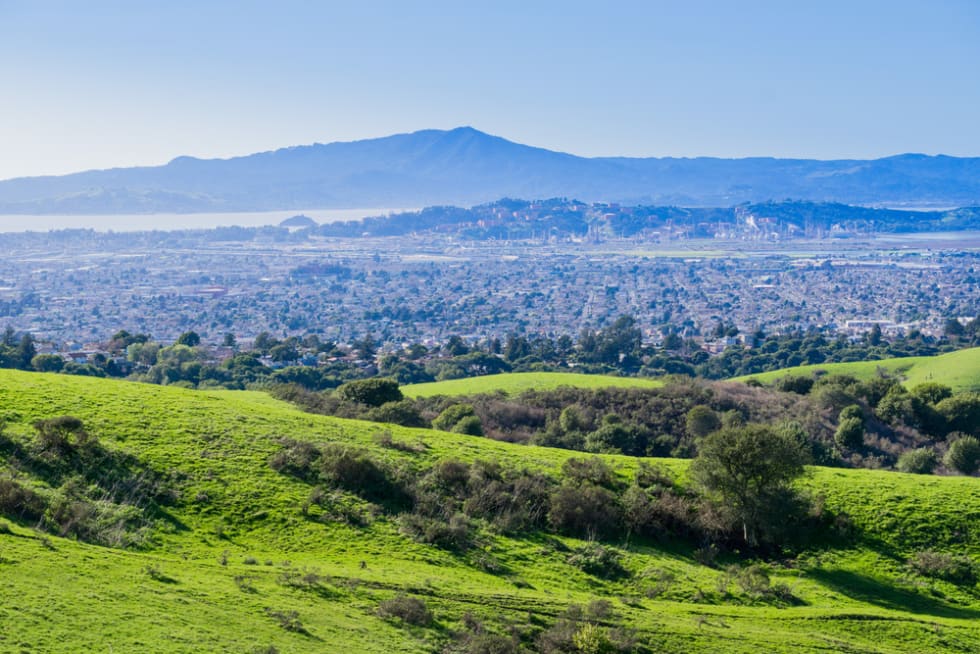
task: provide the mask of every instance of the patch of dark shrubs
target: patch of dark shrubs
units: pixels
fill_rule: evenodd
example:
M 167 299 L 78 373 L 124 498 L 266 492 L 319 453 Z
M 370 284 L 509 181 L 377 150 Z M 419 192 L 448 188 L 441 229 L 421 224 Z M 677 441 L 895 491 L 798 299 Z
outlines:
M 280 450 L 270 459 L 270 466 L 276 471 L 293 476 L 311 483 L 319 483 L 353 493 L 368 501 L 378 503 L 392 510 L 403 510 L 411 505 L 411 498 L 393 470 L 374 460 L 364 449 L 338 444 L 329 444 L 319 448 L 307 442 L 282 438 Z
M 566 562 L 588 574 L 602 579 L 611 580 L 619 579 L 628 576 L 628 571 L 623 567 L 621 554 L 614 548 L 593 542 L 589 543 L 575 550 L 566 558 Z
M 416 513 L 406 513 L 401 516 L 400 523 L 402 532 L 418 542 L 433 545 L 445 550 L 461 552 L 470 549 L 474 544 L 474 535 L 466 516 L 458 513 L 453 515 L 447 520 L 430 518 Z
M 957 556 L 946 553 L 942 553 L 931 550 L 925 550 L 916 553 L 908 562 L 909 566 L 918 574 L 926 577 L 945 580 L 953 584 L 971 586 L 976 584 L 980 578 L 980 567 L 969 556 Z
M 591 602 L 586 608 L 580 605 L 571 605 L 555 623 L 538 634 L 534 641 L 534 651 L 543 654 L 569 654 L 577 652 L 599 652 L 611 654 L 644 653 L 650 651 L 639 642 L 634 633 L 625 628 L 605 626 L 613 616 L 608 602 Z
M 433 614 L 428 608 L 424 600 L 419 598 L 402 594 L 390 599 L 380 602 L 377 612 L 380 617 L 391 620 L 395 619 L 405 624 L 421 627 L 426 627 L 432 624 L 434 619 Z
M 48 532 L 97 544 L 115 547 L 139 546 L 145 541 L 153 524 L 164 517 L 162 507 L 175 501 L 176 494 L 168 485 L 165 477 L 142 465 L 135 457 L 105 448 L 94 435 L 88 432 L 80 419 L 73 416 L 59 416 L 34 422 L 35 437 L 27 443 L 3 435 L 0 445 L 8 460 L 15 462 L 17 470 L 27 479 L 37 479 L 50 489 L 42 493 L 12 478 L 0 478 L 0 514 Z
M 45 499 L 33 490 L 23 486 L 13 479 L 7 478 L 0 478 L 0 514 L 17 521 L 24 522 L 36 522 L 43 517 L 46 506 Z

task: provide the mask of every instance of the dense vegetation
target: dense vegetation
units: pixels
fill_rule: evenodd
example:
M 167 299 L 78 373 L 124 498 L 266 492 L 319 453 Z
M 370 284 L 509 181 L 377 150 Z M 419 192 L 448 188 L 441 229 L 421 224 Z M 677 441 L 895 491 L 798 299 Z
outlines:
M 861 379 L 844 374 L 808 376 L 791 375 L 775 378 L 771 385 L 707 382 L 676 376 L 658 388 L 623 387 L 589 388 L 560 387 L 548 390 L 529 390 L 517 394 L 477 393 L 460 396 L 432 394 L 405 397 L 394 380 L 362 380 L 349 382 L 334 392 L 312 392 L 295 385 L 277 386 L 271 392 L 312 412 L 415 427 L 426 427 L 508 441 L 589 452 L 649 456 L 695 457 L 701 439 L 721 429 L 756 423 L 771 425 L 805 443 L 809 457 L 823 465 L 897 468 L 910 472 L 944 471 L 971 474 L 970 457 L 957 456 L 957 451 L 971 452 L 970 439 L 980 435 L 980 392 L 955 390 L 936 381 L 905 387 L 896 376 L 881 371 Z
M 295 383 L 311 390 L 334 388 L 350 380 L 380 375 L 408 384 L 466 378 L 515 371 L 575 371 L 596 374 L 655 377 L 673 374 L 718 379 L 775 371 L 794 366 L 893 360 L 902 357 L 927 356 L 980 345 L 980 319 L 964 324 L 951 319 L 940 342 L 915 332 L 886 340 L 877 328 L 855 343 L 843 337 L 830 338 L 817 331 L 766 335 L 760 331 L 737 342 L 738 328 L 718 322 L 705 337 L 708 343 L 729 343 L 718 356 L 710 356 L 695 339 L 680 336 L 687 329 L 665 324 L 661 341 L 655 345 L 643 343 L 636 319 L 625 315 L 600 329 L 585 329 L 575 338 L 566 334 L 557 336 L 511 334 L 502 342 L 496 339 L 471 344 L 456 335 L 437 348 L 415 343 L 399 351 L 378 353 L 378 345 L 370 333 L 346 346 L 322 340 L 314 334 L 279 339 L 266 332 L 259 333 L 250 350 L 239 349 L 232 334 L 226 335 L 220 360 L 194 331 L 183 333 L 171 346 L 154 342 L 149 335 L 120 331 L 98 352 L 81 361 L 66 361 L 61 355 L 37 354 L 33 336 L 7 329 L 0 339 L 0 367 L 95 376 L 126 377 L 143 382 L 201 388 L 245 389 L 280 383 Z

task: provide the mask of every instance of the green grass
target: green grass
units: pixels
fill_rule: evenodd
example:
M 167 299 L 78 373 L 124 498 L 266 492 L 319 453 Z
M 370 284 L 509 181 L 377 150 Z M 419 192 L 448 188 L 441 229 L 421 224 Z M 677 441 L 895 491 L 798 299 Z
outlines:
M 629 377 L 621 377 L 565 372 L 517 372 L 427 383 L 407 385 L 400 388 L 407 397 L 426 397 L 438 395 L 454 396 L 501 392 L 511 395 L 515 395 L 528 390 L 549 390 L 564 386 L 580 388 L 599 388 L 618 387 L 641 388 L 657 388 L 663 385 L 662 381 L 653 379 Z
M 155 470 L 170 473 L 180 498 L 165 509 L 170 516 L 141 551 L 108 549 L 36 532 L 31 525 L 0 521 L 0 607 L 0 652 L 260 652 L 272 646 L 281 652 L 439 652 L 467 612 L 494 625 L 550 622 L 570 604 L 608 598 L 616 614 L 654 652 L 972 652 L 980 650 L 980 590 L 910 576 L 904 558 L 926 546 L 976 557 L 980 552 L 980 479 L 927 477 L 863 470 L 813 469 L 804 482 L 833 509 L 846 509 L 866 537 L 848 550 L 814 550 L 772 571 L 774 581 L 786 584 L 801 603 L 785 608 L 724 596 L 716 588 L 722 572 L 695 563 L 689 547 L 620 542 L 631 577 L 604 582 L 569 566 L 554 542 L 576 547 L 580 542 L 570 538 L 489 536 L 479 553 L 497 560 L 501 573 L 483 572 L 471 555 L 459 556 L 410 541 L 383 515 L 362 528 L 304 516 L 299 509 L 310 487 L 269 467 L 281 436 L 316 442 L 354 443 L 379 457 L 421 467 L 443 458 L 495 459 L 506 465 L 532 467 L 556 474 L 564 460 L 578 453 L 515 445 L 443 432 L 391 427 L 393 439 L 426 445 L 418 451 L 381 450 L 372 440 L 378 425 L 303 413 L 260 393 L 193 391 L 125 382 L 0 370 L 0 410 L 12 439 L 29 439 L 33 420 L 65 414 L 80 416 L 107 449 L 127 451 Z M 424 598 L 436 616 L 433 628 L 404 627 L 378 618 L 377 604 L 401 591 Z M 276 615 L 296 611 L 304 632 L 285 630 Z M 656 598 L 646 596 L 655 583 L 654 573 L 673 576 Z M 635 458 L 607 457 L 627 475 L 636 466 Z M 660 459 L 659 463 L 683 478 L 687 462 Z M 16 466 L 0 457 L 0 477 Z
M 952 387 L 954 391 L 973 390 L 980 390 L 980 348 L 971 348 L 934 356 L 896 358 L 877 361 L 820 364 L 800 366 L 735 378 L 735 382 L 754 379 L 764 383 L 770 383 L 785 376 L 810 376 L 818 372 L 850 375 L 862 380 L 872 378 L 882 370 L 892 374 L 899 375 L 905 385 L 910 387 L 927 382 L 938 382 Z

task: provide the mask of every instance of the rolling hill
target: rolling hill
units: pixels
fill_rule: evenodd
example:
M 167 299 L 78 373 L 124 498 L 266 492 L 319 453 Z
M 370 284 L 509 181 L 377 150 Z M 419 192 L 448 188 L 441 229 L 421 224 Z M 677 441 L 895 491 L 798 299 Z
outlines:
M 651 388 L 663 386 L 662 382 L 658 380 L 629 377 L 619 377 L 566 372 L 521 372 L 517 373 L 507 373 L 436 382 L 412 384 L 401 387 L 402 392 L 409 397 L 425 397 L 437 395 L 445 395 L 449 396 L 501 392 L 509 395 L 518 394 L 526 390 L 548 390 L 564 386 L 580 388 L 630 387 Z
M 800 366 L 740 377 L 734 381 L 753 379 L 766 384 L 785 376 L 809 376 L 820 373 L 850 375 L 860 379 L 867 379 L 877 375 L 881 371 L 899 376 L 907 387 L 929 382 L 936 382 L 950 386 L 955 391 L 980 390 L 980 348 L 971 348 L 935 356 L 894 358 L 877 361 L 820 364 Z
M 595 551 L 584 540 L 541 533 L 513 534 L 486 529 L 477 548 L 457 553 L 410 539 L 396 519 L 346 492 L 317 490 L 298 476 L 279 473 L 271 466 L 284 448 L 352 446 L 380 461 L 420 472 L 446 458 L 493 461 L 554 476 L 573 452 L 508 444 L 456 434 L 390 426 L 388 445 L 376 436 L 380 425 L 307 414 L 258 392 L 196 391 L 108 380 L 0 370 L 0 412 L 5 423 L 0 444 L 0 489 L 27 488 L 42 496 L 91 497 L 91 488 L 101 488 L 94 503 L 50 504 L 51 517 L 88 522 L 110 534 L 132 523 L 129 548 L 108 547 L 35 530 L 36 521 L 6 515 L 0 522 L 0 651 L 285 652 L 503 652 L 540 649 L 547 642 L 568 642 L 581 652 L 626 625 L 637 651 L 666 652 L 972 652 L 980 648 L 980 596 L 976 587 L 912 575 L 904 560 L 925 548 L 976 558 L 980 551 L 980 479 L 926 477 L 871 471 L 813 468 L 804 484 L 823 495 L 826 510 L 846 511 L 857 538 L 845 548 L 815 546 L 765 570 L 782 595 L 742 589 L 724 557 L 712 567 L 697 562 L 703 555 L 681 542 L 633 540 L 605 544 L 621 554 L 622 573 L 605 578 L 571 562 L 577 553 Z M 51 419 L 65 414 L 80 418 L 88 435 L 55 457 L 37 441 L 41 426 L 71 425 Z M 148 488 L 145 502 L 127 505 L 127 515 L 112 514 L 114 497 L 136 495 Z M 663 470 L 683 484 L 686 461 L 656 460 Z M 638 461 L 625 457 L 605 456 L 623 477 L 631 475 Z M 91 459 L 98 467 L 63 468 Z M 567 626 L 575 637 L 560 641 Z
M 225 159 L 176 158 L 165 165 L 88 171 L 62 176 L 23 178 L 0 181 L 0 213 L 15 214 L 75 213 L 82 214 L 246 211 L 367 207 L 415 207 L 451 204 L 469 206 L 506 197 L 535 198 L 566 197 L 588 201 L 725 207 L 744 202 L 763 202 L 776 198 L 857 204 L 928 206 L 963 206 L 980 203 L 980 159 L 906 154 L 875 160 L 846 160 L 675 158 L 587 158 L 520 144 L 467 127 L 448 130 L 428 130 L 360 141 L 305 145 Z

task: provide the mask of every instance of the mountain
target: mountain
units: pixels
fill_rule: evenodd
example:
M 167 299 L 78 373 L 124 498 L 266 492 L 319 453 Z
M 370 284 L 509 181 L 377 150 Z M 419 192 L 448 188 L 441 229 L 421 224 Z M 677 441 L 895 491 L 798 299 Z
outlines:
M 764 158 L 586 158 L 516 143 L 466 127 L 449 130 L 428 130 L 360 141 L 300 146 L 227 159 L 177 158 L 162 166 L 87 171 L 68 175 L 11 179 L 0 182 L 0 213 L 126 213 L 272 210 L 277 209 L 428 206 L 450 204 L 469 206 L 503 197 L 541 198 L 568 197 L 587 201 L 694 206 L 722 206 L 787 198 L 823 202 L 918 206 L 960 206 L 980 203 L 980 159 L 908 154 L 872 160 L 821 160 Z

